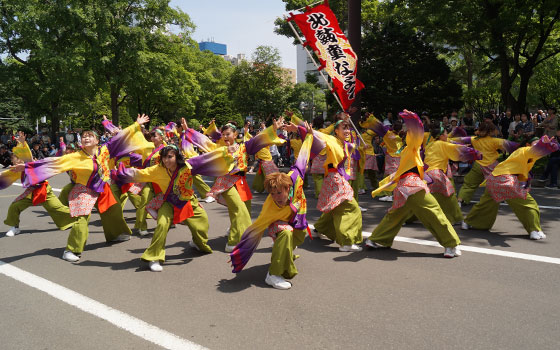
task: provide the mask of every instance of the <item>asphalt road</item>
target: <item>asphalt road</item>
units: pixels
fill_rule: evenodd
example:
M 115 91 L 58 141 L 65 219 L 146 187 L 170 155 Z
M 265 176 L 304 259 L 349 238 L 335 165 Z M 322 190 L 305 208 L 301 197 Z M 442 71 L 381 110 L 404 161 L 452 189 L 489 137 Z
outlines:
M 0 236 L 0 349 L 153 349 L 161 347 L 196 348 L 197 344 L 212 349 L 451 349 L 558 349 L 560 342 L 560 248 L 560 190 L 535 189 L 531 192 L 540 205 L 543 230 L 549 236 L 543 241 L 531 241 L 510 209 L 503 205 L 492 232 L 457 230 L 465 247 L 461 258 L 443 259 L 443 248 L 425 245 L 435 241 L 420 224 L 404 226 L 398 237 L 420 239 L 414 243 L 396 241 L 392 249 L 343 254 L 327 240 L 308 240 L 296 251 L 301 257 L 296 263 L 300 273 L 294 278 L 292 290 L 280 291 L 267 286 L 264 281 L 270 259 L 272 239 L 266 237 L 243 272 L 233 275 L 224 249 L 226 229 L 229 225 L 226 208 L 216 203 L 204 205 L 210 219 L 210 243 L 214 254 L 202 255 L 187 246 L 191 236 L 187 227 L 180 225 L 170 231 L 167 240 L 167 260 L 162 273 L 151 273 L 139 258 L 152 238 L 134 236 L 130 241 L 111 245 L 105 243 L 98 214 L 92 214 L 89 241 L 79 263 L 74 264 L 61 260 L 68 233 L 57 230 L 43 207 L 32 207 L 22 214 L 22 234 L 12 238 Z M 359 203 L 370 210 L 363 215 L 364 231 L 369 233 L 379 222 L 390 205 L 362 195 Z M 21 187 L 12 186 L 0 193 L 0 217 L 4 218 L 10 202 L 23 191 Z M 309 220 L 312 224 L 319 216 L 314 198 L 309 198 Z M 259 193 L 253 200 L 253 219 L 266 196 Z M 64 174 L 49 181 L 54 188 L 61 188 L 68 180 Z M 132 228 L 134 211 L 128 202 L 125 215 Z M 156 222 L 150 220 L 149 227 L 152 232 Z M 0 230 L 4 232 L 9 228 L 2 224 Z

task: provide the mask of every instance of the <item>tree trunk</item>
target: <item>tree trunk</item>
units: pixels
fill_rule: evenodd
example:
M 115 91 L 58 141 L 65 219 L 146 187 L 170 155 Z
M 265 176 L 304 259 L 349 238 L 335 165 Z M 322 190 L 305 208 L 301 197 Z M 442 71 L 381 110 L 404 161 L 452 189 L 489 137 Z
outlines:
M 361 55 L 361 0 L 348 0 L 348 36 L 349 42 L 357 56 L 356 77 L 359 81 L 360 73 L 359 67 Z M 357 126 L 361 118 L 361 91 L 356 96 L 355 100 L 352 105 L 352 106 L 357 108 L 357 111 L 351 115 L 352 120 Z
M 110 85 L 111 91 L 110 90 L 111 103 L 112 123 L 116 126 L 120 125 L 119 124 L 119 106 L 118 104 L 119 90 L 116 85 L 112 84 Z
M 51 128 L 50 132 L 51 144 L 56 143 L 58 139 L 57 137 L 57 133 L 59 129 L 60 125 L 60 120 L 58 110 L 58 103 L 53 102 L 52 104 L 51 102 L 51 112 L 50 110 L 51 118 Z
M 533 74 L 533 70 L 530 68 L 525 68 L 520 73 L 520 81 L 519 92 L 517 100 L 517 112 L 521 113 L 526 112 L 526 101 L 527 97 L 529 80 Z

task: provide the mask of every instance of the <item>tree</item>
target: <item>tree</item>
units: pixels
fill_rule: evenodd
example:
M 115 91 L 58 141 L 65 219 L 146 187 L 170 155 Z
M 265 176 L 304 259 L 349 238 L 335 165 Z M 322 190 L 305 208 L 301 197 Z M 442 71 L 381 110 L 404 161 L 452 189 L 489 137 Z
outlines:
M 245 115 L 253 114 L 265 118 L 271 114 L 277 114 L 283 111 L 286 105 L 286 99 L 289 94 L 291 87 L 287 82 L 285 75 L 280 66 L 281 58 L 278 49 L 268 46 L 258 46 L 252 57 L 252 62 L 243 62 L 235 68 L 231 76 L 229 91 L 230 97 L 239 112 Z
M 170 7 L 168 0 L 116 0 L 112 1 L 94 1 L 83 4 L 82 10 L 84 14 L 83 38 L 87 43 L 87 61 L 93 72 L 98 86 L 107 85 L 110 92 L 111 110 L 112 118 L 114 123 L 119 124 L 119 108 L 128 98 L 125 87 L 131 82 L 131 78 L 138 69 L 143 69 L 142 65 L 161 61 L 162 57 L 156 57 L 167 45 L 169 28 L 173 26 L 178 28 L 183 36 L 188 37 L 194 27 L 188 15 L 177 9 Z
M 440 114 L 461 106 L 461 87 L 450 76 L 450 70 L 445 61 L 438 57 L 434 49 L 424 41 L 424 37 L 405 24 L 392 21 L 389 16 L 386 22 L 369 22 L 364 29 L 362 69 L 362 80 L 366 86 L 363 100 L 367 107 L 376 113 L 395 112 L 405 108 L 417 111 L 425 110 L 433 114 Z
M 312 120 L 312 113 L 319 114 L 326 110 L 326 100 L 324 91 L 313 84 L 307 83 L 297 83 L 294 87 L 288 101 L 288 109 L 295 110 L 301 110 L 301 107 L 304 107 L 303 117 L 307 120 Z
M 422 32 L 427 33 L 432 40 L 449 49 L 461 50 L 469 47 L 474 53 L 484 55 L 489 66 L 500 74 L 500 91 L 502 102 L 515 111 L 522 111 L 526 109 L 529 82 L 537 67 L 544 62 L 560 53 L 560 3 L 556 0 L 531 1 L 527 0 L 516 1 L 510 0 L 445 1 L 441 0 L 405 0 L 392 2 L 394 6 L 406 7 L 410 14 L 409 18 Z
M 534 106 L 539 106 L 543 108 L 547 108 L 551 106 L 560 106 L 560 56 L 556 56 L 542 63 L 536 70 L 529 84 L 528 95 L 529 102 Z
M 0 52 L 8 55 L 7 66 L 10 80 L 18 82 L 14 93 L 21 98 L 30 114 L 36 118 L 47 116 L 51 125 L 51 137 L 54 137 L 60 123 L 60 116 L 65 114 L 71 102 L 81 99 L 89 90 L 89 71 L 84 66 L 83 55 L 84 49 L 78 38 L 81 29 L 80 22 L 81 12 L 66 2 L 48 3 L 40 1 L 27 1 L 5 0 L 0 3 Z

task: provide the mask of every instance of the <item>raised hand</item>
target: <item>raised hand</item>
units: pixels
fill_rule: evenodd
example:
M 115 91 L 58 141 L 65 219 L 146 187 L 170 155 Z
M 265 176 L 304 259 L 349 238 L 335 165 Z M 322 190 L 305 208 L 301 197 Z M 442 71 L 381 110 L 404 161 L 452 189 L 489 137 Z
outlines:
M 274 130 L 277 131 L 277 129 L 282 127 L 284 121 L 284 117 L 282 116 L 277 119 L 274 119 L 272 125 Z
M 13 165 L 9 166 L 9 169 L 14 172 L 23 172 L 25 168 L 25 163 L 19 163 L 21 164 Z
M 313 134 L 311 133 L 313 133 L 313 129 L 311 124 L 306 121 L 304 122 L 307 133 Z M 293 122 L 292 125 L 294 125 Z
M 139 113 L 136 122 L 140 125 L 142 125 L 148 122 L 149 122 L 150 119 L 148 115 L 144 114 L 140 115 Z
M 186 131 L 188 129 L 188 125 L 186 120 L 185 118 L 181 118 L 181 129 L 182 127 L 183 131 Z

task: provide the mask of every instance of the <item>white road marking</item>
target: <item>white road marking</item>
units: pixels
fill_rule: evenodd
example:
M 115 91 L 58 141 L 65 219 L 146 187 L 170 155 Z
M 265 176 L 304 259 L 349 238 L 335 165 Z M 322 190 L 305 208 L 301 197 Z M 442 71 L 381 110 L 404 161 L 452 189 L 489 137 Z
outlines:
M 560 265 L 560 258 L 549 257 L 515 252 L 471 246 L 461 244 L 459 248 L 463 251 L 467 251 L 484 254 L 520 259 L 555 264 Z M 413 238 L 398 236 L 395 237 L 395 241 L 434 247 L 443 248 L 438 242 L 434 241 Z M 367 239 L 372 233 L 363 231 L 362 236 Z M 309 225 L 310 229 L 314 229 L 314 225 Z
M 205 347 L 175 335 L 141 320 L 82 295 L 67 288 L 28 272 L 11 265 L 0 260 L 0 273 L 48 294 L 53 297 L 77 308 L 111 323 L 119 328 L 129 332 L 152 343 L 167 349 L 187 350 L 196 349 L 206 349 Z

